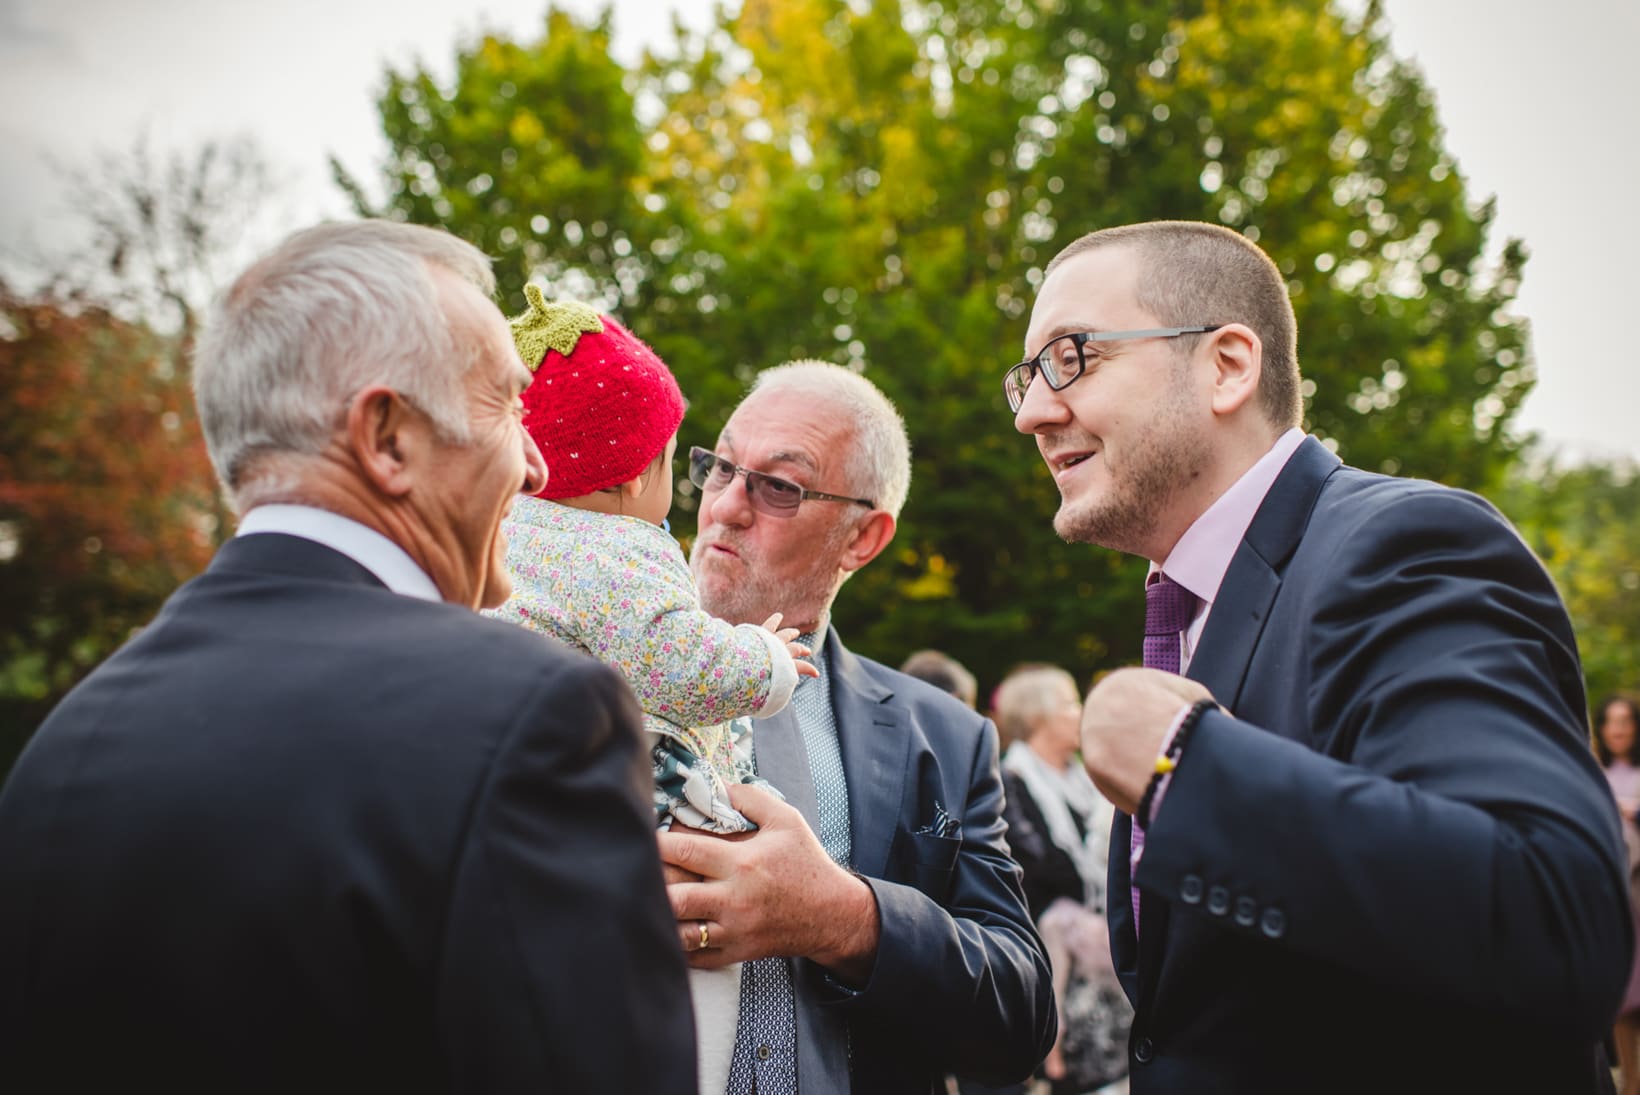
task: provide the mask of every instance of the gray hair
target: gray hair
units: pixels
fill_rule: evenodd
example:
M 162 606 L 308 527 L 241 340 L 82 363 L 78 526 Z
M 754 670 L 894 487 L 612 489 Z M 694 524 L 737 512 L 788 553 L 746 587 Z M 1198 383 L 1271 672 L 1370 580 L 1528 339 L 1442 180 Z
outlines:
M 1031 663 L 1015 668 L 1005 677 L 995 693 L 993 717 L 1006 740 L 1027 740 L 1044 716 L 1051 714 L 1061 706 L 1064 688 L 1068 688 L 1071 696 L 1079 700 L 1080 696 L 1075 680 L 1066 670 L 1054 665 Z
M 892 403 L 872 382 L 842 366 L 815 360 L 798 360 L 767 369 L 757 375 L 750 392 L 779 391 L 804 393 L 834 406 L 855 426 L 855 442 L 844 465 L 850 493 L 858 493 L 897 518 L 907 496 L 911 475 L 910 445 L 904 420 Z
M 1047 264 L 1047 274 L 1075 255 L 1101 247 L 1126 245 L 1133 247 L 1141 260 L 1136 292 L 1138 304 L 1166 325 L 1188 326 L 1240 322 L 1256 331 L 1264 348 L 1259 393 L 1266 420 L 1281 428 L 1301 425 L 1302 411 L 1295 316 L 1283 274 L 1269 256 L 1247 237 L 1223 226 L 1204 222 L 1152 221 L 1098 230 L 1073 240 Z
M 471 438 L 463 380 L 478 350 L 455 344 L 432 268 L 443 268 L 492 297 L 495 284 L 488 257 L 467 243 L 438 229 L 381 220 L 321 224 L 295 234 L 243 273 L 217 302 L 193 353 L 194 393 L 209 453 L 218 477 L 236 501 L 244 497 L 248 484 L 272 471 L 255 467 L 263 456 L 318 454 L 340 428 L 348 401 L 363 388 L 378 384 L 393 388 L 429 417 L 443 440 L 462 444 Z

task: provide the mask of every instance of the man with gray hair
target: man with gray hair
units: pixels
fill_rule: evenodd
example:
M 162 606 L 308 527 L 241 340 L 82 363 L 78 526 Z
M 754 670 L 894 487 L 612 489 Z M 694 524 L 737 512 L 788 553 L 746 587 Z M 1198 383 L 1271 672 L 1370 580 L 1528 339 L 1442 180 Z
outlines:
M 673 831 L 660 836 L 680 938 L 693 966 L 711 969 L 746 959 L 737 1041 L 728 1087 L 729 1093 L 856 1092 L 877 1095 L 942 1092 L 948 1073 L 1000 1083 L 1026 1078 L 1052 1045 L 1055 1029 L 1049 972 L 1004 837 L 996 732 L 989 721 L 946 692 L 847 651 L 827 618 L 841 583 L 887 548 L 908 489 L 911 457 L 903 423 L 890 402 L 867 380 L 835 364 L 797 362 L 765 371 L 726 424 L 714 449 L 691 452 L 690 478 L 703 491 L 691 561 L 704 608 L 732 622 L 758 622 L 778 608 L 814 653 L 821 676 L 800 682 L 789 709 L 759 723 L 753 740 L 758 773 L 785 794 L 786 803 L 752 786 L 730 788 L 734 804 L 761 828 L 736 840 Z
M 0 1054 L 10 1086 L 35 1093 L 157 1086 L 173 1092 L 391 1092 L 693 1091 L 696 1067 L 684 967 L 662 885 L 637 704 L 614 671 L 529 632 L 476 614 L 509 595 L 499 524 L 518 491 L 539 491 L 548 472 L 520 422 L 520 394 L 530 382 L 496 306 L 486 257 L 453 236 L 427 228 L 368 220 L 301 231 L 242 275 L 222 300 L 195 354 L 195 391 L 212 460 L 243 521 L 204 574 L 173 594 L 156 621 L 69 694 L 37 733 L 0 794 Z

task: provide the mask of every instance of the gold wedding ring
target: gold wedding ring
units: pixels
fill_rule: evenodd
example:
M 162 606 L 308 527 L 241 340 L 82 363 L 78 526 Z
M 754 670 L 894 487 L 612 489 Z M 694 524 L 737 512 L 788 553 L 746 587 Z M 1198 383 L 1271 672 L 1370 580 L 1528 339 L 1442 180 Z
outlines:
M 709 941 L 709 930 L 706 922 L 704 920 L 699 922 L 699 940 L 698 949 L 704 950 L 708 947 Z

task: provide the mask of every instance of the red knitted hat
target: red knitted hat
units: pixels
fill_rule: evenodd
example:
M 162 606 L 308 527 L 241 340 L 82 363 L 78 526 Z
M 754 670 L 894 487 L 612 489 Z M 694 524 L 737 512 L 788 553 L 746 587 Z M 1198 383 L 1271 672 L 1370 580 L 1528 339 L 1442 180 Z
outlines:
M 529 309 L 509 322 L 516 347 L 536 377 L 521 397 L 526 409 L 524 425 L 546 459 L 549 481 L 539 497 L 559 499 L 581 496 L 634 479 L 663 451 L 681 423 L 686 407 L 676 380 L 656 354 L 622 325 L 581 302 L 546 302 L 537 284 L 525 288 Z

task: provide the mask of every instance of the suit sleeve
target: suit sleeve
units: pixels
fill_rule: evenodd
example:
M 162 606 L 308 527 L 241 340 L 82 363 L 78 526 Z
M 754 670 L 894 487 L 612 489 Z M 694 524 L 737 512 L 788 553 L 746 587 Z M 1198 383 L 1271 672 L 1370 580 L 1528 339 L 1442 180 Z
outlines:
M 439 978 L 438 1023 L 451 1065 L 450 1090 L 495 1092 L 588 1091 L 695 1092 L 695 1037 L 683 959 L 663 887 L 649 796 L 649 769 L 640 744 L 639 709 L 615 673 L 589 660 L 567 659 L 543 665 L 543 676 L 498 744 L 486 781 L 477 791 L 455 875 Z
M 836 1004 L 858 1010 L 852 1026 L 885 1031 L 910 1058 L 926 1061 L 928 1068 L 1001 1085 L 1026 1079 L 1051 1048 L 1058 1027 L 1049 967 L 1022 893 L 1019 868 L 1008 851 L 994 726 L 985 720 L 967 764 L 969 781 L 947 898 L 940 903 L 916 886 L 867 877 L 879 909 L 880 938 L 875 967 L 864 990 L 850 994 L 831 984 Z M 932 841 L 939 838 L 902 833 L 901 839 Z
M 1597 1037 L 1606 1030 L 1624 989 L 1632 945 L 1617 817 L 1589 750 L 1579 666 L 1565 612 L 1542 566 L 1491 508 L 1471 494 L 1405 491 L 1391 504 L 1368 509 L 1332 559 L 1333 572 L 1314 582 L 1297 617 L 1308 629 L 1308 645 L 1285 668 L 1299 684 L 1290 725 L 1259 727 L 1216 712 L 1199 723 L 1149 835 L 1137 882 L 1171 900 L 1174 916 L 1207 915 L 1199 897 L 1204 884 L 1256 896 L 1262 911 L 1247 924 L 1220 923 L 1283 948 L 1381 980 L 1415 996 L 1502 1013 Z M 1267 664 L 1255 662 L 1247 687 L 1255 690 Z M 1179 900 L 1194 887 L 1197 903 Z

